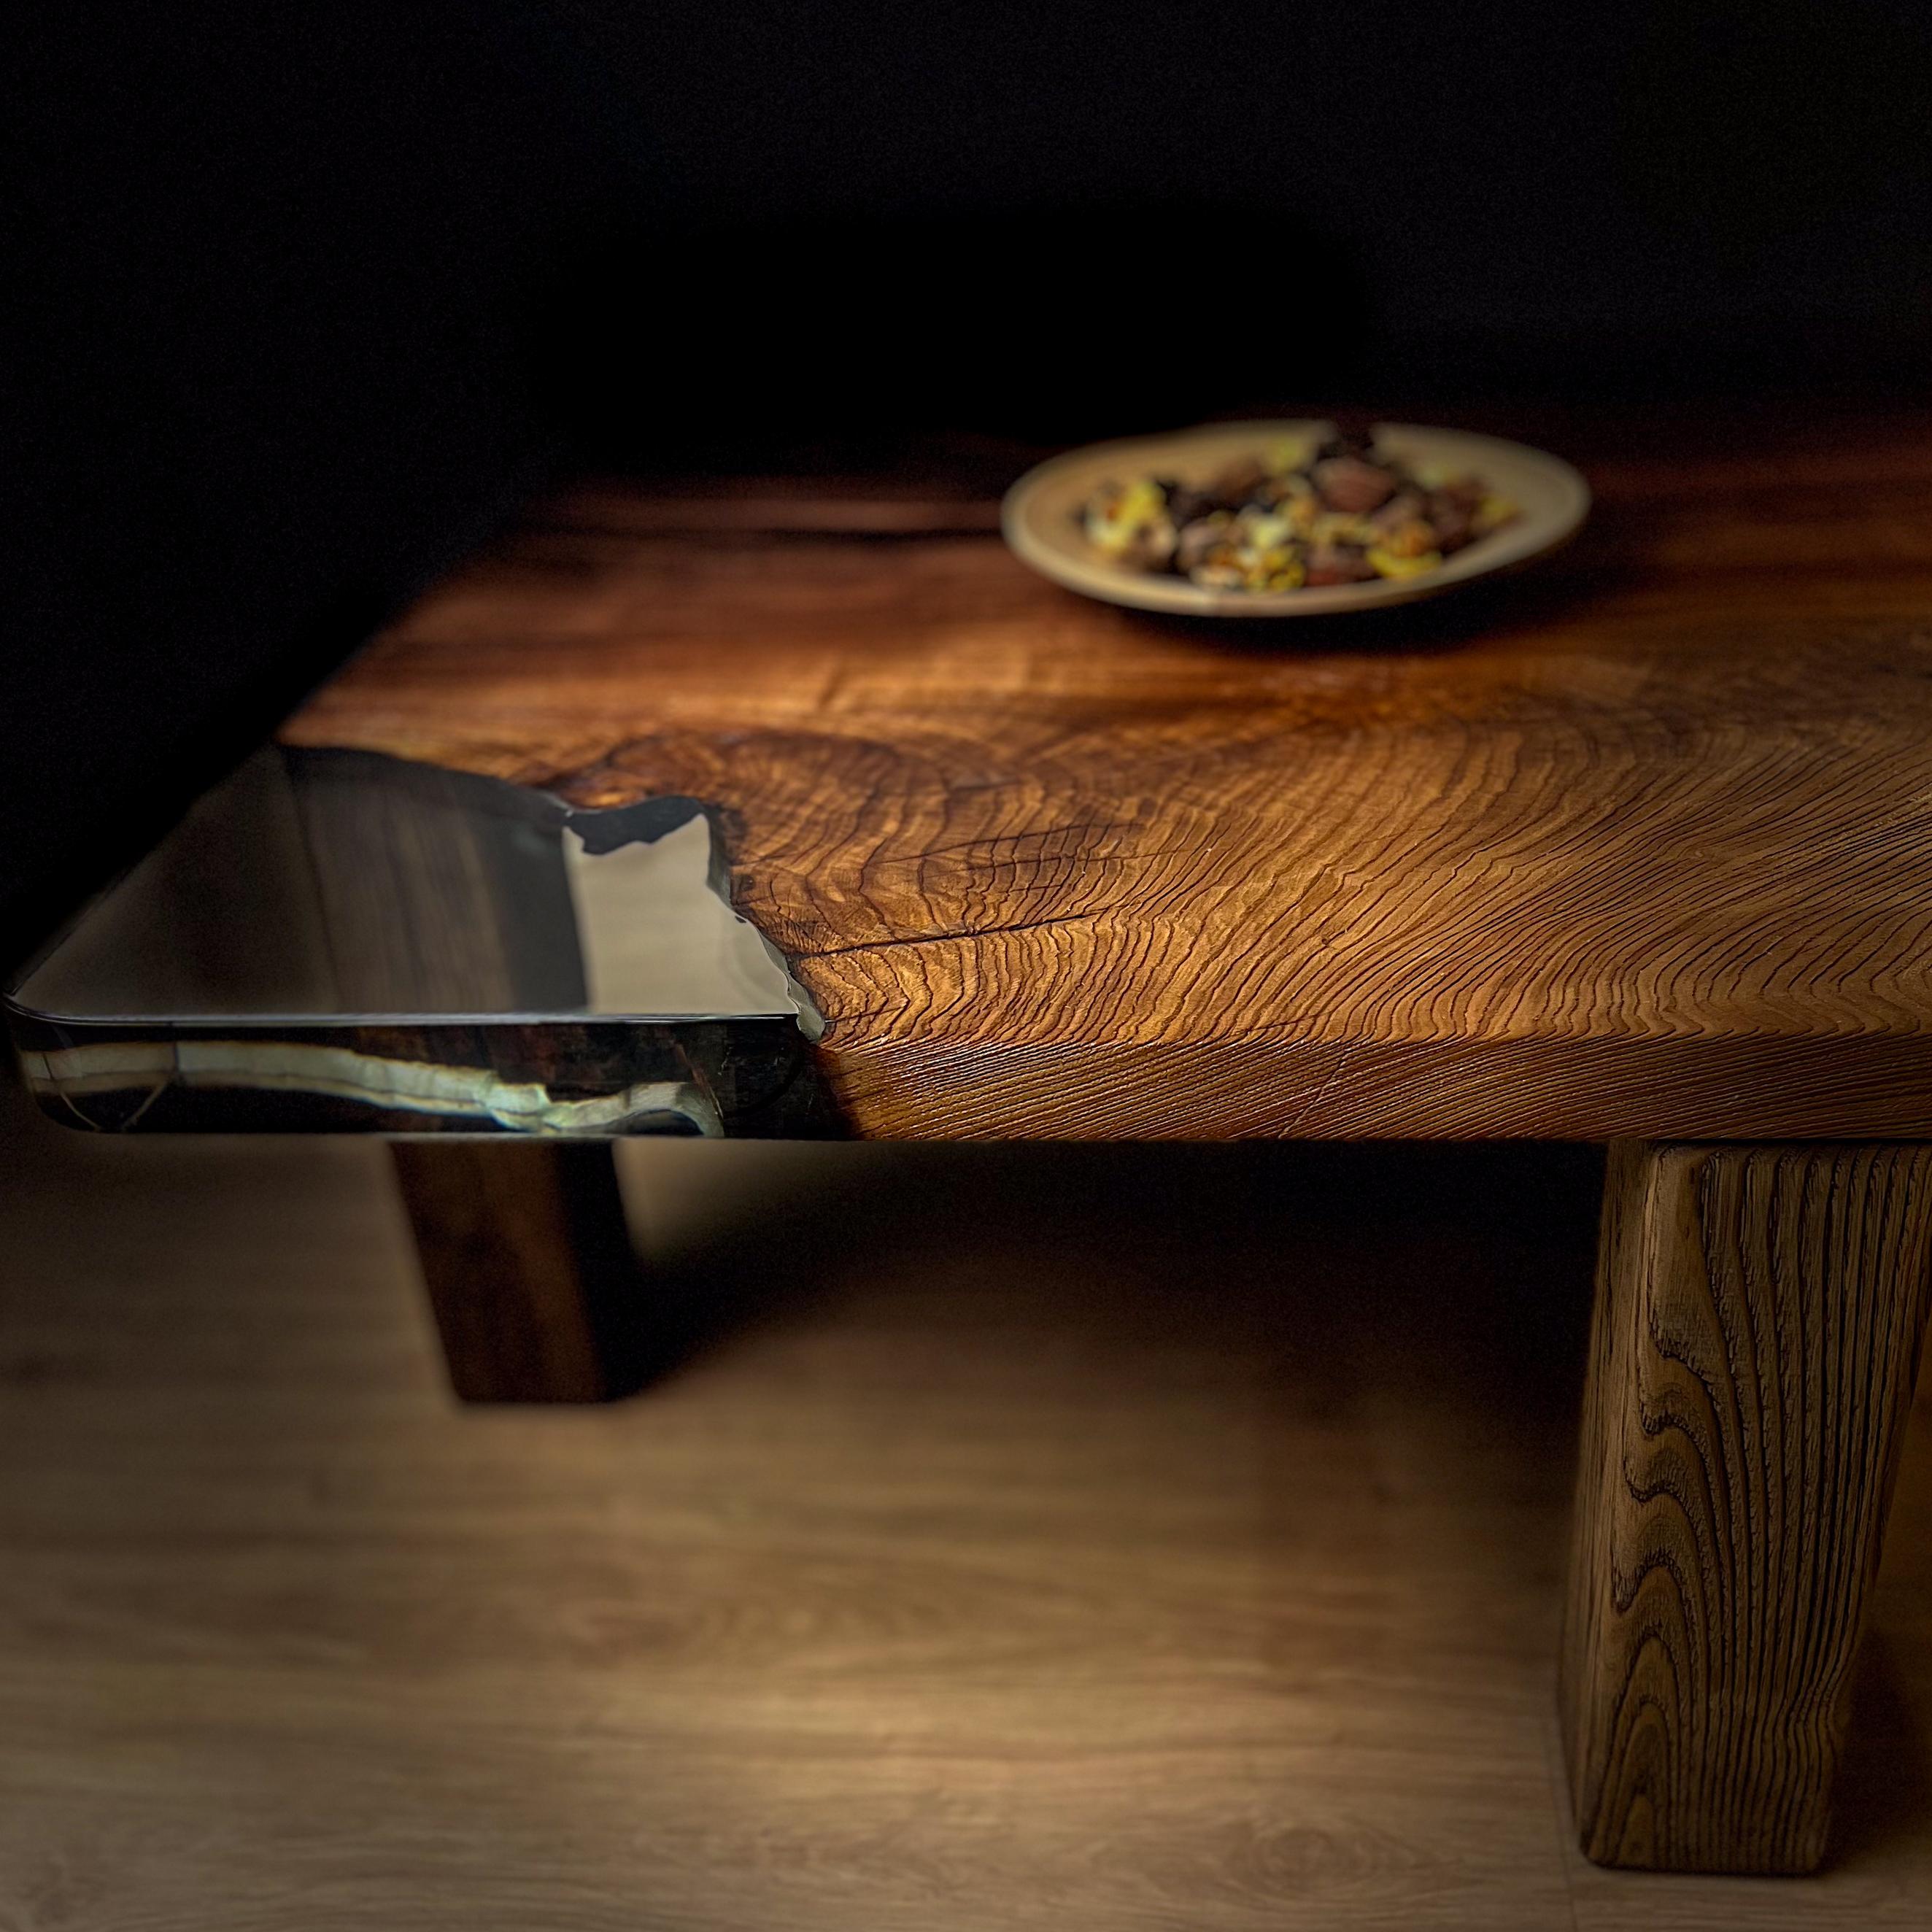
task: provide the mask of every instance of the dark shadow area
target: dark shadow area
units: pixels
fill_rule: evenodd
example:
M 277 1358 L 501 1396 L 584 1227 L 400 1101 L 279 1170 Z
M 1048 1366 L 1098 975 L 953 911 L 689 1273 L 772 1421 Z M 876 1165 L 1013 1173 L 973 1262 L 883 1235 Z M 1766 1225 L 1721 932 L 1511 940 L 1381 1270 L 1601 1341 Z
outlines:
M 1827 1858 L 1830 1865 L 1857 1862 L 1906 1834 L 1922 1835 L 1928 1810 L 1932 1810 L 1932 1754 L 1914 1719 L 1911 1698 L 1897 1659 L 1882 1633 L 1868 1630 L 1859 1648 L 1854 1682 L 1848 1734 L 1834 1801 L 1832 1830 Z
M 1322 372 L 1331 388 L 1358 377 L 1367 317 L 1361 276 L 1346 247 L 1280 207 L 1160 200 L 1126 206 L 1052 201 L 1046 207 L 790 217 L 618 232 L 572 268 L 564 298 L 539 317 L 531 352 L 533 384 L 586 460 L 607 468 L 888 469 L 931 435 L 963 432 L 1046 446 L 1177 425 L 1268 388 L 1226 360 L 1251 329 L 1265 339 L 1268 362 Z M 1150 277 L 1150 254 L 1179 250 L 1202 262 L 1240 262 L 1238 285 L 1220 297 Z M 1230 310 L 1224 348 L 1212 310 L 1222 300 Z
M 494 526 L 534 482 L 553 443 L 518 376 L 519 310 L 575 195 L 566 125 L 516 41 L 514 8 L 350 3 L 324 16 L 234 8 L 135 14 L 82 3 L 16 16 L 0 41 L 0 248 L 9 298 L 0 400 L 0 958 L 10 964 L 109 872 L 131 860 L 408 595 Z
M 652 1324 L 668 1316 L 660 1378 L 763 1330 L 808 1323 L 836 1298 L 860 1257 L 874 1280 L 901 1255 L 928 1269 L 935 1255 L 995 1300 L 1020 1282 L 1050 1300 L 1054 1321 L 1187 1346 L 1238 1336 L 1286 1382 L 1348 1360 L 1366 1334 L 1400 1332 L 1404 1355 L 1438 1373 L 1508 1390 L 1517 1419 L 1565 1436 L 1578 1402 L 1603 1166 L 1599 1149 L 1532 1143 L 1435 1146 L 1252 1143 L 1229 1145 L 836 1146 L 805 1150 L 758 1211 L 656 1258 L 650 1267 Z
M 0 410 L 5 538 L 0 953 L 14 960 L 541 478 L 592 463 L 638 472 L 890 464 L 941 428 L 1044 446 L 1221 415 L 1353 407 L 1491 427 L 1501 405 L 1780 395 L 1922 394 L 1932 346 L 1932 25 L 1906 0 L 1862 0 L 1823 18 L 1795 0 L 1682 10 L 1510 3 L 1474 17 L 1382 5 L 1270 21 L 1141 7 L 1011 15 L 863 6 L 615 8 L 593 0 L 352 0 L 322 15 L 197 4 L 146 16 L 80 3 L 22 16 L 0 51 L 9 340 Z M 1537 610 L 1528 601 L 1388 622 L 1387 647 L 1427 650 Z

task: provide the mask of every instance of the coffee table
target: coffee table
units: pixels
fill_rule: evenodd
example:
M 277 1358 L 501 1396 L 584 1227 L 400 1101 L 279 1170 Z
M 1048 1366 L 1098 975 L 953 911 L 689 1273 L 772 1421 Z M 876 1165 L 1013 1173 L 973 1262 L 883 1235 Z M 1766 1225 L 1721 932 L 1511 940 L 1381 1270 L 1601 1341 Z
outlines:
M 1256 635 L 1089 604 L 1028 574 L 998 543 L 992 458 L 905 476 L 574 490 L 441 582 L 306 704 L 254 764 L 16 992 L 11 1023 L 44 1105 L 94 1126 L 364 1129 L 392 1134 L 458 1387 L 473 1396 L 596 1396 L 635 1382 L 642 1337 L 606 1142 L 624 1132 L 842 1133 L 898 1138 L 1558 1137 L 1611 1142 L 1561 1689 L 1580 1831 L 1600 1862 L 1688 1870 L 1801 1872 L 1822 1856 L 1852 1660 L 1918 1358 L 1932 1250 L 1932 417 L 1895 412 L 1810 418 L 1495 423 L 1582 461 L 1599 509 L 1577 545 L 1533 574 L 1410 610 Z M 269 851 L 251 871 L 220 843 L 238 824 Z M 250 940 L 209 950 L 187 927 Z

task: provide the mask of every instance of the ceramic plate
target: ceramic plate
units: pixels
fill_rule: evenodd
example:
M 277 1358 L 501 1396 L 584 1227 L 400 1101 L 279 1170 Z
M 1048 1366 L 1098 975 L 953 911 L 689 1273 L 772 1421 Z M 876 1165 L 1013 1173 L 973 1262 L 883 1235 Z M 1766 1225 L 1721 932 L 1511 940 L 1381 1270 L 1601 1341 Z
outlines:
M 1331 432 L 1331 424 L 1304 419 L 1211 424 L 1178 433 L 1092 445 L 1053 458 L 1024 476 L 1005 496 L 1001 523 L 1007 544 L 1024 562 L 1060 584 L 1088 596 L 1132 608 L 1186 614 L 1268 618 L 1317 615 L 1408 602 L 1438 595 L 1479 578 L 1521 566 L 1562 544 L 1580 527 L 1590 505 L 1588 488 L 1579 472 L 1558 458 L 1520 444 L 1471 433 L 1390 423 L 1374 426 L 1378 448 L 1412 464 L 1474 472 L 1520 508 L 1513 522 L 1452 555 L 1438 568 L 1415 578 L 1269 592 L 1206 589 L 1181 578 L 1144 573 L 1109 561 L 1088 542 L 1079 525 L 1079 508 L 1100 484 L 1153 475 L 1202 483 L 1233 458 L 1289 442 L 1316 442 Z

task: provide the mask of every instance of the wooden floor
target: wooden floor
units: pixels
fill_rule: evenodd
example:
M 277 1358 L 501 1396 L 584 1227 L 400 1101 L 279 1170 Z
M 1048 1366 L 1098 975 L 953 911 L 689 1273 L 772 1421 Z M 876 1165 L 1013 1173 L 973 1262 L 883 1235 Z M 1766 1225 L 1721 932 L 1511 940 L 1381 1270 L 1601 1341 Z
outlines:
M 1932 1414 L 1910 1449 L 1832 1867 L 1816 1881 L 1687 1881 L 1600 1874 L 1572 1851 L 1553 1737 L 1552 1673 L 1597 1162 L 1578 1150 L 773 1148 L 669 1145 L 632 1149 L 640 1227 L 690 1338 L 685 1365 L 646 1398 L 602 1412 L 458 1413 L 444 1396 L 380 1146 L 318 1141 L 92 1142 L 28 1122 L 8 1096 L 0 1162 L 0 1919 L 5 1932 L 746 1928 L 1899 1928 L 1932 1921 Z

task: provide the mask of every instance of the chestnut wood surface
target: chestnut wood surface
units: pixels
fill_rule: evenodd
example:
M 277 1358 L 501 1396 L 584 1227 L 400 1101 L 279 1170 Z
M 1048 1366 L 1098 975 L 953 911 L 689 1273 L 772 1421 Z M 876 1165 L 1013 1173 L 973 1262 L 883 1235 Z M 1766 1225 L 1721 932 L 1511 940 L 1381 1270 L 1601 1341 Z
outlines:
M 1860 1634 L 1914 1388 L 1932 1279 L 1932 1147 L 1875 1144 L 1750 1148 L 1624 1144 L 1612 1150 L 1606 1198 L 1564 1646 L 1563 1713 L 1576 1817 L 1583 1850 L 1602 1864 L 1678 1870 L 1772 1874 L 1810 1871 L 1824 1856 Z
M 1031 575 L 1000 545 L 984 483 L 920 488 L 881 481 L 709 486 L 703 494 L 598 485 L 558 500 L 433 589 L 287 724 L 294 742 L 359 746 L 548 786 L 581 805 L 686 794 L 718 808 L 739 906 L 785 953 L 827 1018 L 823 1063 L 856 1132 L 881 1136 L 1916 1137 L 1932 1118 L 1932 416 L 1474 422 L 1540 441 L 1584 468 L 1598 509 L 1577 543 L 1532 572 L 1404 612 L 1234 630 L 1087 603 Z

